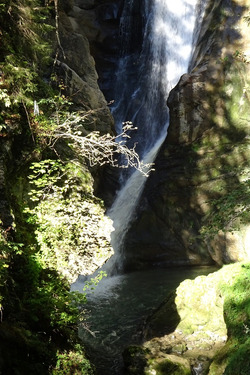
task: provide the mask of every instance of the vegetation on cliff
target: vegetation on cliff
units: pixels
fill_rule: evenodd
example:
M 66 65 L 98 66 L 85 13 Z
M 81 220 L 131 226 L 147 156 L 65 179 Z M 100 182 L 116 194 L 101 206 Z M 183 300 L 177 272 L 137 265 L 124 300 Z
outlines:
M 102 138 L 98 132 L 90 134 L 90 123 L 95 112 L 71 103 L 72 99 L 67 97 L 67 86 L 56 70 L 57 57 L 64 54 L 58 32 L 58 1 L 26 0 L 0 0 L 0 202 L 0 372 L 7 374 L 92 374 L 93 370 L 85 356 L 77 337 L 77 325 L 83 318 L 79 312 L 79 304 L 85 304 L 85 296 L 69 292 L 69 283 L 80 273 L 91 272 L 110 256 L 109 233 L 112 224 L 105 218 L 103 203 L 93 195 L 93 181 L 85 158 L 97 160 L 95 143 L 100 145 L 103 139 L 108 141 L 111 152 L 114 145 L 112 135 Z M 221 290 L 225 298 L 225 319 L 228 329 L 229 341 L 212 363 L 210 371 L 217 375 L 222 363 L 227 375 L 235 375 L 238 366 L 242 374 L 249 372 L 249 306 L 247 300 L 249 265 L 242 265 L 241 273 L 233 285 L 223 286 Z M 204 234 L 214 235 L 220 229 L 224 229 L 240 212 L 243 223 L 249 220 L 248 206 L 249 180 L 245 180 L 245 169 L 240 184 L 227 195 L 217 195 L 212 203 L 208 226 L 203 226 Z M 229 85 L 236 87 L 235 76 L 228 68 L 228 84 L 223 94 L 225 98 L 231 97 L 225 112 L 235 123 L 235 103 L 240 101 L 241 90 L 235 91 L 237 98 L 232 98 Z M 183 363 L 172 365 L 167 362 L 163 364 L 156 363 L 156 369 L 161 372 L 183 370 Z M 84 137 L 89 141 L 92 159 L 85 152 L 82 146 Z M 142 167 L 132 148 L 132 165 Z M 101 163 L 105 161 L 105 149 L 101 145 Z M 247 64 L 235 56 L 236 64 Z M 234 173 L 235 165 L 227 173 Z M 241 147 L 239 138 L 236 148 Z M 87 262 L 91 258 L 91 267 Z M 192 144 L 193 148 L 201 145 Z M 227 69 L 228 62 L 224 61 Z
M 44 187 L 43 197 L 39 197 L 44 210 L 53 214 L 56 222 L 55 206 L 59 204 L 59 198 L 52 204 L 52 198 L 58 178 L 57 170 L 53 166 L 59 155 L 50 149 L 40 131 L 42 127 L 44 133 L 48 130 L 49 118 L 38 128 L 33 111 L 34 99 L 45 98 L 48 102 L 58 96 L 58 90 L 48 83 L 51 62 L 52 45 L 46 42 L 48 36 L 54 29 L 51 25 L 51 15 L 53 11 L 53 3 L 36 0 L 10 1 L 0 1 L 1 40 L 0 57 L 0 105 L 1 111 L 0 134 L 2 167 L 5 178 L 1 180 L 1 203 L 5 209 L 9 205 L 12 223 L 6 221 L 3 210 L 0 214 L 1 231 L 0 236 L 0 309 L 1 313 L 0 334 L 0 371 L 6 374 L 44 374 L 81 373 L 92 374 L 92 369 L 81 348 L 78 344 L 77 327 L 79 320 L 79 303 L 84 303 L 84 297 L 69 293 L 69 282 L 61 273 L 61 268 L 57 266 L 57 255 L 53 249 L 45 255 L 44 248 L 50 241 L 54 243 L 57 229 L 57 237 L 68 234 L 54 227 L 53 223 L 49 226 L 48 220 L 39 221 L 37 205 L 29 198 L 28 191 L 34 199 Z M 72 172 L 67 181 L 73 184 L 73 179 L 86 183 L 80 192 L 72 185 L 72 194 L 86 194 L 86 188 L 90 198 L 92 181 L 86 167 L 79 168 L 82 177 L 77 177 L 77 171 Z M 31 174 L 32 162 L 36 162 L 40 169 L 40 178 L 47 183 L 32 191 L 27 176 Z M 72 153 L 69 149 L 65 153 L 61 152 L 60 170 L 68 168 Z M 51 158 L 50 165 L 46 166 L 42 159 L 47 156 Z M 67 201 L 65 197 L 69 193 L 65 187 L 65 196 L 61 196 L 61 204 Z M 74 218 L 74 212 L 68 215 L 69 222 Z M 47 105 L 48 117 L 52 114 Z M 53 229 L 49 237 L 47 233 Z M 68 149 L 65 144 L 62 149 Z M 91 217 L 90 209 L 87 214 Z

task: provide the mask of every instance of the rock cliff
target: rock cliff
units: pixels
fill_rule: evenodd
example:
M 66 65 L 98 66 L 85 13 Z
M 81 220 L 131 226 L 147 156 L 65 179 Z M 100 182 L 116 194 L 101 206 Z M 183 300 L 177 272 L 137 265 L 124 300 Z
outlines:
M 97 16 L 96 11 L 95 1 L 78 1 L 73 2 L 65 1 L 61 3 L 59 10 L 59 26 L 58 30 L 59 46 L 56 64 L 57 66 L 57 72 L 63 79 L 67 93 L 74 103 L 81 109 L 90 110 L 91 112 L 88 123 L 86 126 L 90 131 L 95 130 L 105 133 L 113 131 L 113 120 L 107 105 L 105 98 L 98 85 L 98 78 L 95 61 L 90 51 L 90 44 L 103 39 L 100 27 L 96 23 Z
M 249 229 L 246 218 L 241 223 L 238 217 L 246 208 L 241 198 L 247 199 L 247 187 L 249 155 L 249 55 L 250 48 L 249 27 L 244 17 L 248 14 L 249 1 L 208 1 L 206 12 L 190 67 L 190 72 L 182 76 L 179 82 L 170 94 L 168 101 L 170 112 L 170 123 L 166 140 L 156 160 L 155 171 L 149 179 L 137 209 L 137 216 L 132 224 L 127 236 L 126 245 L 128 259 L 125 268 L 138 268 L 154 264 L 206 264 L 214 262 L 221 264 L 249 258 Z

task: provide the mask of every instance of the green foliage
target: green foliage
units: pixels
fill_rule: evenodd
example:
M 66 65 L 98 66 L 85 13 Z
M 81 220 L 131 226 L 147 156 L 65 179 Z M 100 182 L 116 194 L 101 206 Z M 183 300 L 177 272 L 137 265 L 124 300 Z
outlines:
M 88 253 L 91 242 L 96 251 L 98 244 L 96 237 L 99 229 L 100 219 L 99 213 L 103 213 L 99 200 L 94 198 L 92 192 L 92 180 L 90 174 L 78 162 L 66 162 L 50 159 L 46 159 L 39 162 L 34 162 L 30 167 L 30 206 L 21 201 L 22 195 L 17 194 L 15 198 L 17 202 L 15 213 L 17 224 L 15 238 L 8 240 L 4 231 L 1 236 L 0 277 L 0 316 L 4 324 L 0 324 L 0 349 L 1 355 L 4 359 L 0 364 L 0 370 L 4 373 L 32 375 L 35 373 L 43 375 L 48 374 L 92 374 L 91 366 L 78 345 L 77 329 L 78 323 L 84 320 L 84 305 L 86 301 L 86 293 L 69 292 L 69 284 L 64 275 L 69 279 L 79 273 L 79 269 L 69 265 L 69 256 L 79 256 L 78 251 L 84 248 L 88 259 L 92 255 Z M 97 278 L 91 280 L 86 290 L 92 290 L 103 276 L 102 272 Z M 26 218 L 26 225 L 25 232 L 20 224 Z M 26 207 L 25 214 L 18 211 Z M 35 232 L 31 237 L 29 231 Z M 85 236 L 83 241 L 80 236 Z M 17 191 L 13 189 L 12 194 Z
M 228 332 L 228 341 L 223 349 L 219 352 L 211 366 L 210 371 L 211 375 L 215 375 L 221 371 L 219 369 L 221 365 L 225 369 L 223 374 L 228 375 L 236 375 L 234 374 L 247 375 L 250 373 L 250 303 L 249 299 L 250 291 L 250 263 L 240 265 L 230 266 L 230 270 L 232 275 L 231 283 L 225 284 L 222 280 L 221 288 L 221 292 L 224 298 L 224 317 Z
M 39 71 L 48 63 L 51 52 L 50 46 L 47 40 L 46 36 L 51 29 L 47 20 L 48 12 L 47 8 L 41 5 L 39 0 L 23 0 L 19 1 L 15 0 L 14 1 L 0 2 L 0 37 L 1 41 L 0 56 L 0 68 L 1 72 L 0 87 L 0 98 L 5 107 L 22 103 L 30 104 L 33 103 L 34 95 L 37 91 L 40 80 L 39 75 Z
M 65 89 L 62 83 L 58 84 L 59 92 L 52 92 L 45 98 L 40 99 L 38 102 L 39 109 L 39 114 L 31 117 L 31 126 L 37 141 L 41 145 L 49 146 L 51 138 L 59 124 L 65 120 L 69 114 L 69 109 L 72 104 L 60 91 Z M 53 82 L 54 77 L 50 78 Z
M 93 374 L 93 370 L 90 366 L 89 362 L 86 358 L 82 349 L 80 345 L 76 345 L 76 347 L 72 350 L 68 352 L 58 353 L 57 356 L 57 360 L 56 367 L 52 370 L 51 374 L 54 375 L 65 375 L 69 374 L 76 375 L 91 375 Z
M 33 163 L 30 168 L 32 173 L 29 176 L 31 186 L 30 195 L 31 200 L 36 204 L 25 210 L 29 215 L 27 220 L 36 225 L 36 237 L 40 250 L 37 255 L 37 259 L 43 267 L 48 267 L 59 271 L 71 281 L 72 281 L 80 274 L 84 272 L 84 257 L 87 261 L 90 256 L 95 257 L 97 262 L 105 259 L 110 256 L 110 251 L 109 234 L 111 230 L 111 222 L 104 216 L 104 212 L 100 201 L 93 196 L 91 185 L 90 183 L 91 179 L 89 172 L 76 162 L 70 162 L 64 163 L 60 161 L 48 159 L 40 162 Z
M 236 338 L 240 342 L 245 342 L 248 337 L 249 339 L 250 321 L 250 303 L 249 299 L 250 291 L 250 264 L 244 264 L 241 268 L 240 272 L 234 280 L 232 285 L 225 285 L 222 287 L 223 293 L 225 297 L 224 307 L 225 315 L 225 321 L 227 325 L 228 331 L 229 336 Z
M 191 373 L 190 369 L 186 368 L 182 365 L 178 363 L 174 363 L 169 360 L 165 360 L 156 365 L 155 369 L 156 371 L 156 375 L 172 374 L 173 375 L 190 375 Z
M 83 318 L 83 313 L 79 310 L 79 306 L 83 306 L 86 301 L 86 296 L 77 292 L 70 293 L 68 282 L 54 270 L 43 268 L 37 260 L 36 248 L 22 244 L 10 243 L 4 243 L 5 249 L 0 258 L 0 295 L 4 298 L 0 299 L 0 314 L 2 322 L 0 326 L 0 348 L 2 360 L 0 364 L 0 370 L 5 373 L 32 375 L 36 373 L 43 375 L 50 373 L 49 368 L 56 362 L 57 352 L 63 353 L 67 358 L 67 351 L 73 367 L 74 358 L 79 364 L 80 358 L 86 368 L 90 367 L 88 362 L 83 356 L 83 352 L 78 355 L 75 346 L 77 340 L 77 325 Z
M 10 107 L 11 103 L 11 100 L 9 95 L 8 94 L 7 89 L 0 89 L 0 102 L 3 102 L 5 107 Z
M 8 249 L 7 242 L 4 236 L 4 232 L 0 229 L 0 291 L 4 284 L 4 283 L 7 277 L 7 270 L 9 266 L 9 262 Z M 3 308 L 2 304 L 3 298 L 2 292 L 0 295 L 0 314 L 2 314 L 2 310 Z
M 4 373 L 32 375 L 35 373 L 43 375 L 51 373 L 67 373 L 68 369 L 75 370 L 75 374 L 92 374 L 91 368 L 83 352 L 76 349 L 74 344 L 78 341 L 77 334 L 77 326 L 84 318 L 83 307 L 79 311 L 79 306 L 84 306 L 86 299 L 85 294 L 69 293 L 69 283 L 58 273 L 56 253 L 47 246 L 46 261 L 44 259 L 44 254 L 35 240 L 35 236 L 30 236 L 29 230 L 37 229 L 36 234 L 42 236 L 39 218 L 39 204 L 45 210 L 53 206 L 53 197 L 57 204 L 60 199 L 67 200 L 67 210 L 70 210 L 70 203 L 71 189 L 77 194 L 74 188 L 75 184 L 79 190 L 79 199 L 92 199 L 91 179 L 89 174 L 84 169 L 73 163 L 64 163 L 57 160 L 47 159 L 31 165 L 31 174 L 30 179 L 32 188 L 30 194 L 32 207 L 23 216 L 18 210 L 23 208 L 22 195 L 17 194 L 18 211 L 15 207 L 15 214 L 17 223 L 26 217 L 27 222 L 25 231 L 18 223 L 15 238 L 7 240 L 6 234 L 2 231 L 0 239 L 1 250 L 0 263 L 0 318 L 4 320 L 0 327 L 0 349 L 1 355 L 4 359 L 0 364 L 0 370 Z M 46 222 L 41 219 L 47 237 L 52 229 L 52 241 L 56 231 Z M 63 255 L 63 238 L 60 234 L 62 257 Z M 51 217 L 55 222 L 55 211 L 51 210 Z M 61 233 L 59 225 L 56 229 Z
M 228 364 L 225 370 L 224 375 L 233 375 L 237 374 L 244 375 L 248 375 L 250 370 L 250 338 L 247 338 L 245 342 L 245 343 L 238 345 L 236 343 L 232 343 L 232 348 L 233 346 L 232 352 L 229 359 Z
M 103 278 L 104 277 L 108 276 L 107 275 L 105 271 L 100 271 L 97 276 L 96 276 L 85 283 L 83 290 L 85 292 L 89 291 L 89 290 L 93 291 L 98 284 Z
M 215 199 L 208 202 L 211 208 L 209 214 L 206 218 L 206 224 L 202 227 L 200 232 L 203 237 L 213 237 L 220 231 L 233 231 L 239 229 L 240 225 L 244 225 L 249 223 L 250 219 L 250 180 L 248 176 L 248 170 L 242 171 L 242 179 L 234 187 L 231 191 L 226 194 L 222 192 L 221 196 Z
M 78 343 L 77 325 L 85 316 L 79 311 L 79 306 L 83 307 L 86 301 L 86 295 L 75 292 L 70 294 L 68 280 L 73 275 L 80 273 L 73 260 L 75 250 L 88 255 L 89 242 L 98 254 L 107 240 L 98 227 L 104 216 L 101 202 L 93 197 L 91 176 L 79 162 L 64 162 L 57 160 L 47 159 L 31 165 L 29 178 L 30 182 L 29 206 L 23 194 L 25 175 L 25 167 L 21 174 L 22 184 L 16 177 L 11 187 L 11 197 L 16 228 L 11 237 L 1 229 L 0 239 L 0 373 L 13 375 L 80 374 L 92 374 L 91 367 Z M 31 0 L 0 0 L 0 136 L 5 137 L 18 126 L 24 134 L 28 125 L 40 155 L 45 151 L 54 128 L 68 115 L 69 101 L 61 94 L 65 87 L 59 86 L 59 93 L 55 93 L 42 77 L 49 77 L 49 72 L 45 73 L 51 54 L 51 46 L 48 41 L 54 38 L 48 34 L 52 31 L 48 4 L 53 1 Z M 34 147 L 24 138 L 30 148 L 23 151 L 28 163 L 34 159 Z M 34 99 L 39 103 L 40 113 L 36 116 L 32 113 Z M 100 233 L 98 241 L 93 233 Z M 67 267 L 70 261 L 75 265 Z M 47 151 L 50 156 L 55 154 Z

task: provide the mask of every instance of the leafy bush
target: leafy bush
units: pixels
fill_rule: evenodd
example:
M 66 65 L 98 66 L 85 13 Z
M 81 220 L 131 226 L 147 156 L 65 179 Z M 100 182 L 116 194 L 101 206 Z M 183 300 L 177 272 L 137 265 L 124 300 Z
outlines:
M 90 366 L 89 362 L 86 358 L 82 349 L 79 345 L 76 345 L 75 349 L 68 352 L 58 353 L 57 356 L 57 360 L 56 367 L 52 370 L 51 374 L 54 375 L 69 375 L 67 374 L 76 375 L 91 375 L 93 374 L 93 370 Z
M 53 268 L 72 281 L 80 274 L 92 272 L 111 255 L 110 238 L 109 238 L 112 228 L 111 221 L 105 216 L 101 201 L 93 196 L 92 188 L 90 183 L 91 177 L 88 171 L 76 162 L 70 162 L 64 163 L 60 161 L 48 159 L 40 162 L 33 163 L 30 168 L 32 173 L 29 176 L 31 187 L 30 193 L 31 200 L 36 204 L 31 208 L 26 208 L 26 212 L 31 215 L 28 220 L 33 222 L 36 226 L 35 234 L 40 250 L 37 255 L 37 259 L 43 267 Z M 90 258 L 92 258 L 91 267 L 88 266 Z

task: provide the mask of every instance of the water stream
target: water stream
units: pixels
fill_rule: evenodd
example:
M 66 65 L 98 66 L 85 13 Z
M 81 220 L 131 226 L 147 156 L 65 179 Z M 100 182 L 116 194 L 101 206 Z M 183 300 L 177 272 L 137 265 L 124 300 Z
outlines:
M 185 279 L 192 279 L 202 274 L 207 274 L 216 270 L 211 267 L 181 267 L 177 268 L 150 270 L 137 272 L 105 278 L 100 282 L 95 290 L 87 296 L 88 302 L 86 306 L 87 328 L 83 325 L 79 327 L 79 335 L 88 351 L 90 358 L 97 368 L 97 375 L 123 375 L 123 367 L 122 352 L 129 344 L 137 344 L 141 342 L 142 335 L 141 335 L 146 319 L 152 312 L 167 296 L 168 292 L 174 289 Z M 73 287 L 74 290 L 80 290 L 85 285 L 78 282 Z

